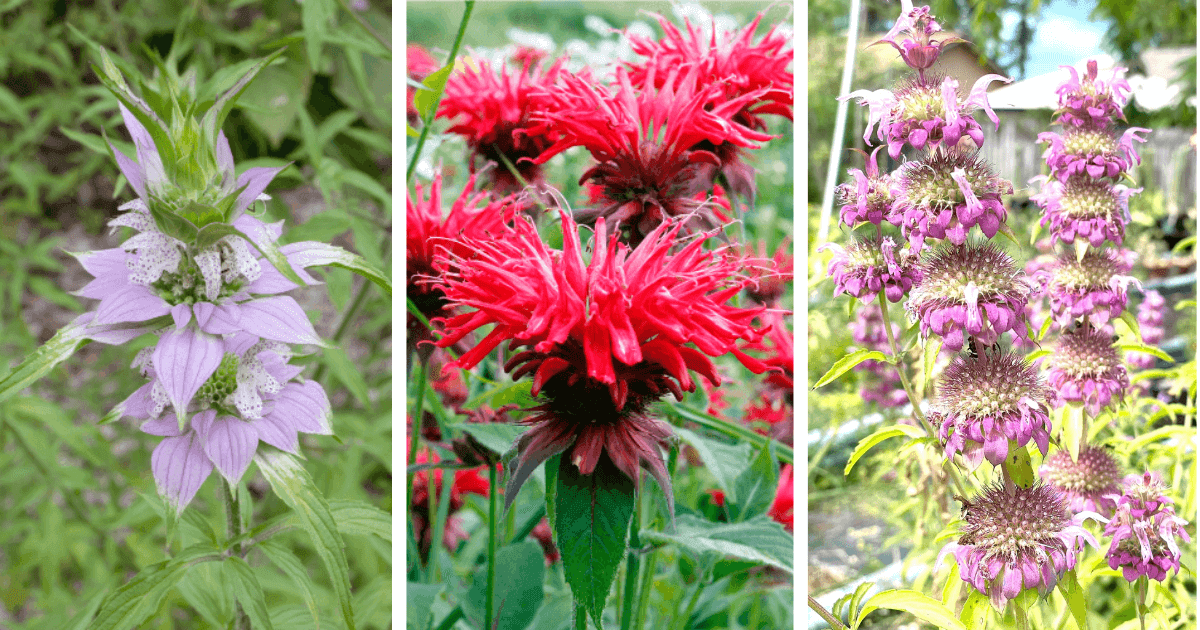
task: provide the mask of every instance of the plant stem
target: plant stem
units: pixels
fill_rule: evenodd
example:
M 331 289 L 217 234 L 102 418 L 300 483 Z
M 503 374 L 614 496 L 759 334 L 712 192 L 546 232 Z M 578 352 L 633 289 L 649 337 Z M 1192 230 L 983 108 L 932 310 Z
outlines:
M 632 628 L 644 628 L 645 619 L 650 597 L 651 591 L 658 555 L 658 550 L 653 550 L 648 555 L 644 569 L 641 584 L 639 591 L 639 601 Z
M 1145 603 L 1147 595 L 1148 577 L 1142 576 L 1137 579 L 1137 593 L 1138 597 L 1137 606 L 1137 613 L 1141 630 L 1145 630 Z
M 821 617 L 829 625 L 832 630 L 845 630 L 846 626 L 829 612 L 810 595 L 808 598 L 808 606 Z
M 914 416 L 930 436 L 936 437 L 937 434 L 921 410 L 906 372 L 901 365 L 901 354 L 890 324 L 887 306 L 887 298 L 880 294 L 877 298 L 880 308 L 884 327 L 891 351 L 894 365 L 906 393 L 912 406 Z M 964 483 L 960 476 L 956 467 L 952 463 L 946 469 L 961 496 L 968 496 Z
M 419 362 L 416 385 L 417 389 L 413 415 L 413 430 L 411 436 L 407 464 L 415 463 L 420 439 L 420 431 L 426 385 L 427 366 L 425 362 Z M 415 479 L 415 473 L 408 473 L 407 478 L 407 500 L 411 504 Z M 431 473 L 426 473 L 428 478 L 432 477 Z M 418 555 L 417 561 L 419 565 L 420 560 Z
M 678 630 L 686 630 L 692 614 L 698 602 L 700 594 L 703 590 L 703 578 L 697 580 L 693 593 L 684 612 L 678 619 Z
M 411 180 L 428 136 L 431 124 L 441 100 L 443 91 L 439 91 L 431 107 L 426 115 L 414 153 L 409 163 L 406 174 L 406 183 Z M 448 61 L 447 66 L 453 66 L 460 47 L 465 35 L 467 25 L 475 4 L 475 0 L 465 0 L 465 9 Z
M 350 304 L 345 311 L 342 319 L 331 340 L 336 345 L 348 329 L 350 324 L 357 315 L 357 312 L 365 300 L 369 286 L 374 284 L 364 279 L 363 279 L 355 296 Z M 319 382 L 325 373 L 326 363 L 322 363 L 315 369 L 312 380 Z
M 575 606 L 575 626 L 576 630 L 587 630 L 586 611 L 584 605 L 580 602 L 576 601 Z
M 339 5 L 371 36 L 385 48 L 390 53 L 392 49 L 389 41 L 372 28 L 356 11 L 349 7 L 346 0 L 338 0 Z
M 1014 606 L 1014 614 L 1018 627 L 1022 630 L 1029 630 L 1029 624 L 1027 612 L 1020 604 L 1019 602 L 1013 602 Z
M 634 601 L 637 590 L 637 582 L 639 566 L 640 541 L 639 536 L 640 522 L 643 512 L 639 507 L 640 501 L 635 500 L 633 513 L 630 524 L 630 539 L 626 569 L 623 605 L 621 620 L 621 630 L 630 630 L 632 623 Z
M 236 490 L 223 480 L 219 480 L 219 484 L 221 488 L 226 517 L 227 531 L 227 537 L 230 541 L 242 535 L 242 525 L 240 515 L 240 506 L 236 494 Z M 235 606 L 236 610 L 234 630 L 251 630 L 250 621 L 239 600 Z M 238 543 L 232 548 L 225 551 L 226 558 L 234 551 L 240 557 L 244 557 L 245 551 L 242 543 Z
M 485 630 L 493 627 L 493 617 L 496 547 L 496 533 L 497 525 L 496 521 L 497 503 L 497 469 L 496 464 L 489 464 L 489 510 L 488 533 L 488 553 L 485 610 Z

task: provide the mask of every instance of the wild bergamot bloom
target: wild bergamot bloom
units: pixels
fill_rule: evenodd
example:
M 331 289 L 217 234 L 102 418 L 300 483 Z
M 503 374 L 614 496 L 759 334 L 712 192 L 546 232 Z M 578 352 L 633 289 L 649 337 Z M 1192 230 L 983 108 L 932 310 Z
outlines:
M 1030 182 L 1040 182 L 1040 192 L 1030 197 L 1045 211 L 1040 224 L 1049 229 L 1051 237 L 1069 246 L 1077 240 L 1086 241 L 1093 247 L 1100 247 L 1106 240 L 1119 246 L 1125 237 L 1125 227 L 1130 220 L 1128 205 L 1130 196 L 1140 192 L 1142 188 L 1132 189 L 1123 185 L 1114 185 L 1105 178 L 1097 179 L 1081 175 L 1068 178 L 1065 182 L 1042 175 L 1034 178 Z
M 1052 590 L 1066 570 L 1074 568 L 1085 541 L 1098 549 L 1098 542 L 1081 524 L 1084 518 L 1096 516 L 1091 514 L 1070 515 L 1062 494 L 1054 488 L 1036 482 L 1030 487 L 992 485 L 971 501 L 961 497 L 963 523 L 959 540 L 948 544 L 939 552 L 938 565 L 947 553 L 953 553 L 959 567 L 961 578 L 981 593 L 988 596 L 995 607 L 1001 610 L 1024 589 L 1036 588 L 1043 597 Z
M 1049 145 L 1042 156 L 1050 167 L 1052 176 L 1065 183 L 1070 176 L 1085 176 L 1093 178 L 1108 178 L 1114 181 L 1135 164 L 1140 164 L 1141 160 L 1133 145 L 1134 141 L 1146 142 L 1138 133 L 1149 133 L 1151 129 L 1131 127 L 1118 136 L 1116 131 L 1107 128 L 1089 127 L 1066 127 L 1062 134 L 1051 132 L 1043 132 L 1038 135 L 1038 141 Z
M 892 190 L 891 173 L 881 173 L 877 161 L 878 152 L 883 148 L 878 146 L 866 159 L 866 173 L 853 167 L 848 171 L 855 181 L 837 186 L 835 192 L 842 207 L 839 215 L 841 223 L 852 228 L 863 222 L 881 225 L 884 220 L 892 216 L 892 206 L 895 194 Z
M 1060 337 L 1054 350 L 1046 359 L 1048 367 L 1048 382 L 1052 390 L 1052 403 L 1057 407 L 1069 402 L 1082 403 L 1093 418 L 1113 402 L 1122 400 L 1130 384 L 1127 372 L 1114 346 L 1111 332 L 1104 332 L 1085 324 L 1080 327 L 1064 331 Z
M 1073 513 L 1086 512 L 1095 512 L 1104 516 L 1111 515 L 1116 504 L 1116 499 L 1121 491 L 1121 465 L 1106 448 L 1086 445 L 1078 453 L 1078 459 L 1072 459 L 1070 452 L 1064 449 L 1057 450 L 1046 458 L 1039 472 L 1042 479 L 1063 493 L 1068 503 L 1068 507 Z
M 846 293 L 869 303 L 882 291 L 886 299 L 892 302 L 898 302 L 908 293 L 919 276 L 917 258 L 907 246 L 899 248 L 891 237 L 878 238 L 869 237 L 853 240 L 845 248 L 833 243 L 822 245 L 820 249 L 830 248 L 835 252 L 827 271 L 835 280 L 834 296 Z
M 1168 570 L 1174 569 L 1178 573 L 1181 555 L 1177 539 L 1191 542 L 1185 528 L 1187 521 L 1175 514 L 1171 498 L 1166 495 L 1166 488 L 1157 472 L 1147 472 L 1142 475 L 1129 475 L 1124 481 L 1124 491 L 1119 497 L 1116 513 L 1106 526 L 1105 535 L 1113 537 L 1106 558 L 1111 569 L 1120 568 L 1126 580 L 1131 582 L 1142 576 L 1161 581 L 1166 579 Z
M 894 199 L 888 221 L 900 227 L 916 252 L 923 251 L 925 238 L 945 238 L 958 245 L 965 243 L 970 229 L 975 226 L 989 239 L 995 236 L 1008 216 L 1000 196 L 1013 193 L 1012 184 L 996 175 L 991 165 L 974 153 L 957 149 L 945 150 L 939 148 L 926 155 L 923 160 L 906 162 L 892 176 Z
M 1129 284 L 1141 285 L 1135 278 L 1127 275 L 1132 267 L 1129 252 L 1115 249 L 1099 249 L 1089 248 L 1080 259 L 1074 251 L 1061 254 L 1050 269 L 1041 273 L 1046 275 L 1046 292 L 1055 321 L 1062 329 L 1070 326 L 1076 319 L 1086 319 L 1094 327 L 1101 327 L 1120 316 L 1127 304 L 1127 288 Z
M 919 267 L 920 278 L 911 291 L 906 307 L 911 317 L 919 320 L 922 334 L 942 336 L 945 349 L 959 351 L 969 337 L 974 337 L 981 345 L 990 346 L 1006 331 L 1011 331 L 1019 338 L 1026 338 L 1025 308 L 1032 290 L 1029 281 L 1008 255 L 990 243 L 960 245 L 948 244 L 928 254 Z
M 471 259 L 453 258 L 440 282 L 448 299 L 462 306 L 460 313 L 445 320 L 441 347 L 452 345 L 483 326 L 495 325 L 486 336 L 451 365 L 469 370 L 504 341 L 512 351 L 504 368 L 515 378 L 532 377 L 532 393 L 542 397 L 532 416 L 523 421 L 534 426 L 518 441 L 519 458 L 512 468 L 505 501 L 511 503 L 522 483 L 538 465 L 559 452 L 584 475 L 592 474 L 604 455 L 622 472 L 637 483 L 640 468 L 647 468 L 671 499 L 670 482 L 658 444 L 670 434 L 670 427 L 648 414 L 649 404 L 670 393 L 679 398 L 696 387 L 691 372 L 698 372 L 714 385 L 721 381 L 709 358 L 731 353 L 759 373 L 768 367 L 737 349 L 738 340 L 758 340 L 764 332 L 751 323 L 764 309 L 742 309 L 727 304 L 749 281 L 737 273 L 741 259 L 729 248 L 707 251 L 700 237 L 684 243 L 679 222 L 661 223 L 634 249 L 609 234 L 606 220 L 597 219 L 590 260 L 585 261 L 574 220 L 562 212 L 563 250 L 548 249 L 531 221 L 519 217 L 512 232 L 500 239 L 467 241 L 477 250 Z
M 984 459 L 996 466 L 1001 465 L 1008 455 L 1011 443 L 1020 448 L 1033 441 L 1042 453 L 1047 452 L 1052 425 L 1048 413 L 1047 392 L 1036 368 L 1019 356 L 984 348 L 975 356 L 958 355 L 947 367 L 938 382 L 938 394 L 930 414 L 931 420 L 940 427 L 939 436 L 946 445 L 944 454 L 950 460 L 959 452 L 973 469 Z
M 1154 290 L 1147 290 L 1138 309 L 1136 318 L 1143 343 L 1153 347 L 1158 346 L 1163 340 L 1165 332 L 1164 327 L 1166 308 L 1166 302 L 1162 294 Z M 1142 369 L 1148 369 L 1154 367 L 1157 359 L 1153 354 L 1135 351 L 1128 351 L 1124 357 L 1131 367 Z M 1139 385 L 1147 382 L 1142 380 Z
M 1107 126 L 1113 124 L 1117 118 L 1124 120 L 1123 108 L 1131 91 L 1130 85 L 1122 76 L 1126 68 L 1114 67 L 1107 71 L 1107 78 L 1100 78 L 1097 60 L 1088 60 L 1085 74 L 1081 77 L 1076 69 L 1070 66 L 1063 66 L 1070 74 L 1070 78 L 1056 89 L 1059 96 L 1058 122 L 1065 126 Z

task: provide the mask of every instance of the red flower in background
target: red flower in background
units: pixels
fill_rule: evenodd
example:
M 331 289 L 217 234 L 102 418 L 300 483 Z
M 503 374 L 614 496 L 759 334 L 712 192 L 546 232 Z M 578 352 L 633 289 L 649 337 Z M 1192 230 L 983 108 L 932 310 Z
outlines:
M 747 281 L 737 274 L 739 260 L 728 249 L 704 250 L 702 237 L 681 243 L 679 222 L 659 225 L 633 250 L 608 234 L 604 219 L 597 220 L 590 261 L 585 263 L 575 223 L 562 212 L 563 251 L 548 249 L 529 220 L 518 220 L 511 236 L 501 241 L 472 240 L 468 243 L 477 250 L 474 258 L 451 257 L 445 264 L 454 269 L 441 280 L 447 298 L 469 309 L 444 321 L 446 336 L 437 343 L 445 348 L 482 326 L 494 324 L 491 333 L 451 365 L 470 369 L 506 340 L 511 348 L 527 348 L 509 358 L 504 368 L 515 378 L 532 375 L 532 393 L 543 398 L 524 423 L 534 425 L 518 442 L 519 454 L 506 494 L 510 503 L 525 478 L 546 459 L 565 450 L 582 475 L 592 474 L 603 453 L 624 473 L 637 483 L 640 467 L 647 469 L 674 500 L 658 443 L 670 435 L 668 426 L 646 414 L 650 403 L 669 393 L 679 398 L 696 387 L 691 372 L 699 373 L 715 384 L 720 380 L 709 358 L 732 352 L 755 372 L 767 366 L 738 350 L 737 340 L 757 340 L 763 333 L 751 323 L 762 309 L 742 309 L 726 304 Z
M 448 213 L 443 212 L 441 200 L 441 174 L 437 173 L 430 185 L 428 198 L 420 182 L 414 184 L 415 192 L 407 198 L 407 234 L 406 239 L 407 295 L 428 320 L 447 314 L 449 306 L 441 289 L 428 281 L 439 276 L 444 272 L 435 265 L 435 250 L 447 249 L 462 259 L 470 256 L 470 249 L 460 241 L 464 238 L 487 238 L 504 232 L 515 214 L 522 208 L 511 198 L 492 201 L 486 192 L 472 193 L 476 177 L 470 178 L 459 197 L 454 201 Z M 430 339 L 429 333 L 416 317 L 410 314 L 408 320 L 410 350 L 420 349 L 419 342 Z
M 504 163 L 505 159 L 513 165 L 528 185 L 542 180 L 541 166 L 529 160 L 542 154 L 558 138 L 552 128 L 533 132 L 534 117 L 538 112 L 538 100 L 533 96 L 552 89 L 564 60 L 559 60 L 544 71 L 530 64 L 527 58 L 523 71 L 511 73 L 506 67 L 500 66 L 499 73 L 486 61 L 481 61 L 477 70 L 469 63 L 463 69 L 452 74 L 447 82 L 436 117 L 454 120 L 454 124 L 446 132 L 463 136 L 472 150 L 470 165 L 472 172 L 483 165 L 476 164 L 479 159 L 493 163 L 492 184 L 499 195 L 525 188 Z
M 794 260 L 790 250 L 790 239 L 785 238 L 780 244 L 771 258 L 766 258 L 766 242 L 759 241 L 752 250 L 748 244 L 743 249 L 745 271 L 754 281 L 746 287 L 746 295 L 757 303 L 767 306 L 773 306 L 779 304 L 787 285 L 793 281 Z
M 794 503 L 793 466 L 789 464 L 783 466 L 778 484 L 775 498 L 768 512 L 769 517 L 783 524 L 787 531 L 792 532 L 794 528 Z
M 765 311 L 761 317 L 768 328 L 762 339 L 744 344 L 740 349 L 754 354 L 769 370 L 765 375 L 756 397 L 746 408 L 743 417 L 743 422 L 755 429 L 759 434 L 768 435 L 788 445 L 792 445 L 794 438 L 794 362 L 793 334 L 787 322 L 785 313 L 777 311 Z
M 635 63 L 627 63 L 631 82 L 635 88 L 662 88 L 671 70 L 694 67 L 699 70 L 693 74 L 697 90 L 711 85 L 720 86 L 720 90 L 709 92 L 714 105 L 736 100 L 748 94 L 758 94 L 732 113 L 731 120 L 749 128 L 763 130 L 767 127 L 760 116 L 770 114 L 793 118 L 793 73 L 788 69 L 793 57 L 789 36 L 774 26 L 756 43 L 753 37 L 764 15 L 760 12 L 752 22 L 738 32 L 718 34 L 714 23 L 710 32 L 684 19 L 685 33 L 660 15 L 654 14 L 665 34 L 663 39 L 656 41 L 634 35 L 628 36 L 633 50 L 649 59 Z M 729 142 L 718 142 L 705 140 L 693 148 L 710 151 L 719 158 L 721 170 L 734 193 L 745 199 L 754 199 L 754 169 L 743 161 L 739 145 Z
M 530 133 L 558 132 L 558 140 L 533 161 L 539 165 L 572 146 L 584 146 L 599 163 L 583 174 L 580 183 L 590 180 L 603 188 L 603 199 L 591 209 L 576 211 L 576 219 L 589 225 L 602 217 L 618 222 L 621 228 L 629 231 L 630 242 L 634 245 L 665 220 L 688 215 L 689 229 L 711 229 L 720 225 L 712 205 L 695 201 L 696 194 L 713 189 L 712 174 L 703 165 L 721 166 L 721 160 L 711 151 L 694 148 L 703 141 L 757 149 L 757 143 L 773 138 L 731 120 L 740 109 L 766 92 L 762 89 L 713 105 L 713 100 L 722 89 L 720 85 L 697 86 L 697 67 L 680 76 L 678 67 L 671 70 L 661 88 L 635 90 L 623 68 L 617 68 L 617 83 L 612 91 L 596 85 L 590 74 L 572 75 L 563 73 L 560 85 L 546 96 L 542 125 Z
M 440 500 L 443 480 L 443 471 L 439 468 L 432 471 L 422 471 L 414 474 L 413 493 L 409 498 L 415 538 L 419 543 L 419 550 L 423 558 L 427 558 L 432 542 L 432 536 L 430 504 L 430 491 L 435 492 Z M 444 528 L 443 542 L 452 552 L 466 536 L 453 514 L 462 508 L 466 494 L 487 495 L 490 487 L 487 478 L 479 475 L 486 467 L 475 469 L 455 471 L 454 478 L 451 486 L 447 521 Z M 415 464 L 425 464 L 431 461 L 429 455 L 424 451 L 418 451 Z M 442 460 L 434 452 L 431 457 L 434 464 Z M 431 472 L 433 479 L 432 489 L 429 480 Z
M 414 80 L 420 82 L 440 67 L 437 61 L 430 55 L 426 49 L 418 44 L 409 44 L 406 49 L 406 63 L 408 76 Z M 414 100 L 416 88 L 407 85 L 407 115 L 408 123 L 414 125 L 420 122 L 419 114 L 415 108 Z

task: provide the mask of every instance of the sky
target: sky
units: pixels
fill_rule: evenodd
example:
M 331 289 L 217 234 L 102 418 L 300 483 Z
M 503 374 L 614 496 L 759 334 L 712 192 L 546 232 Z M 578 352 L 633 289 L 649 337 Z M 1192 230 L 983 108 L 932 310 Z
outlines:
M 1107 27 L 1106 22 L 1094 22 L 1088 18 L 1096 4 L 1095 0 L 1081 0 L 1077 2 L 1069 2 L 1062 0 L 1044 0 L 1041 18 L 1036 25 L 1034 37 L 1029 49 L 1025 76 L 1020 78 L 1026 78 L 1052 72 L 1062 65 L 1069 65 L 1083 58 L 1104 53 L 1101 42 Z M 1015 30 L 1017 17 L 1016 12 L 1003 16 L 1005 37 L 1010 37 Z

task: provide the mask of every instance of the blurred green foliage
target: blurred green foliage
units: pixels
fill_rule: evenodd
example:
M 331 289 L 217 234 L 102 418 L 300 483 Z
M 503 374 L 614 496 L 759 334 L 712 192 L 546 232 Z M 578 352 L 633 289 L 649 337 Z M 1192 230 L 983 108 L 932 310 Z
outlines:
M 150 76 L 159 57 L 186 75 L 206 79 L 233 73 L 236 65 L 286 46 L 286 53 L 250 86 L 224 126 L 239 168 L 291 164 L 269 188 L 268 216 L 286 221 L 284 239 L 333 242 L 356 252 L 381 269 L 391 269 L 391 3 L 371 3 L 360 11 L 339 0 L 183 2 L 40 2 L 16 0 L 0 5 L 0 122 L 0 298 L 0 369 L 5 371 L 89 305 L 67 293 L 84 285 L 88 275 L 64 252 L 115 247 L 120 241 L 104 225 L 133 194 L 102 146 L 101 131 L 116 142 L 128 141 L 114 99 L 99 83 L 89 64 L 97 62 L 92 44 L 106 48 L 127 68 Z M 157 441 L 128 421 L 97 427 L 97 420 L 145 381 L 128 367 L 142 340 L 129 347 L 90 345 L 26 393 L 0 406 L 0 627 L 32 630 L 83 627 L 103 598 L 141 568 L 167 558 L 162 509 L 150 471 L 150 453 Z M 331 396 L 336 437 L 303 438 L 307 468 L 329 500 L 358 500 L 391 510 L 391 306 L 379 290 L 345 270 L 324 271 L 324 285 L 295 292 L 322 336 L 338 349 L 302 359 Z M 359 628 L 388 628 L 391 621 L 391 543 L 377 536 L 345 536 Z M 224 628 L 232 612 L 206 567 L 188 575 L 143 628 Z M 265 590 L 267 607 L 276 627 L 312 628 L 312 619 L 294 584 L 255 551 L 248 558 Z M 186 510 L 174 551 L 224 528 L 215 474 Z M 334 620 L 337 604 L 320 561 L 303 532 L 289 532 L 274 539 L 299 557 L 315 583 L 316 602 L 324 625 Z M 287 511 L 252 469 L 242 485 L 254 500 L 254 524 Z

